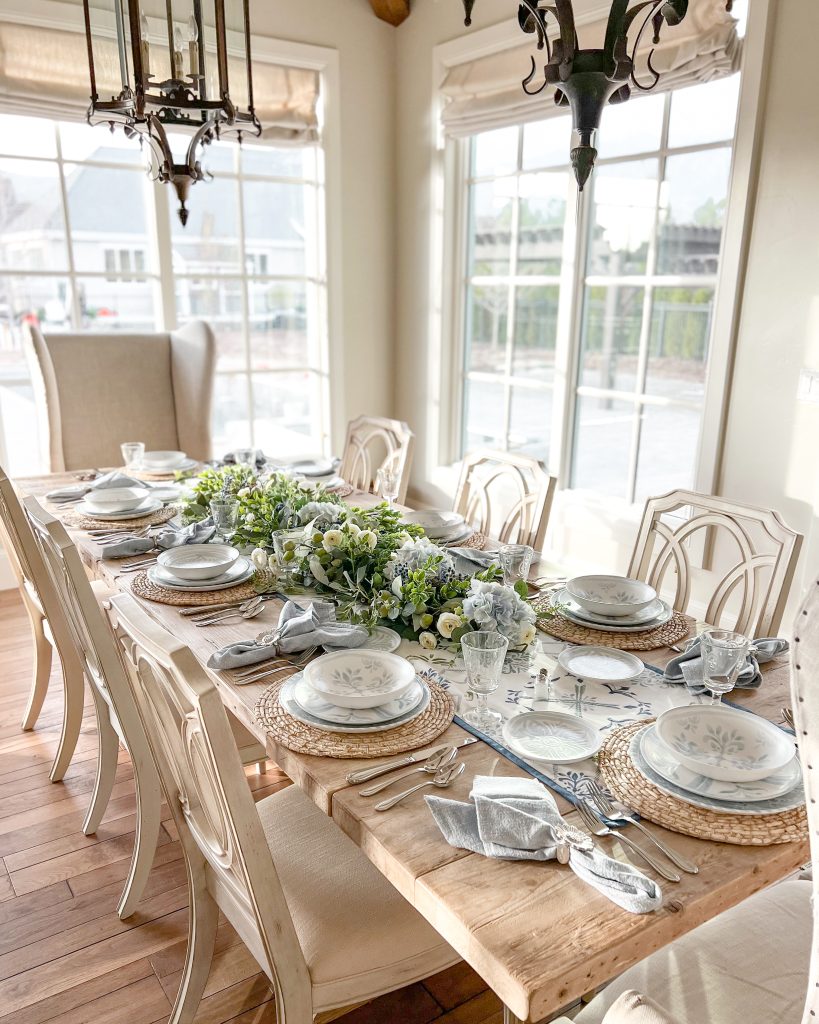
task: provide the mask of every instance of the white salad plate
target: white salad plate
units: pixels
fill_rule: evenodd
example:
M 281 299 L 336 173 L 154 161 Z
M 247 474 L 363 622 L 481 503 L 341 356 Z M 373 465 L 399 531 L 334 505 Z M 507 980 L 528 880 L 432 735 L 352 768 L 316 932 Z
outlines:
M 183 463 L 188 460 L 186 453 L 181 451 L 148 451 L 143 454 L 141 461 L 142 467 L 147 470 L 154 470 L 158 471 L 171 470 L 176 468 Z
M 365 642 L 354 649 L 358 651 L 365 650 L 372 650 L 390 653 L 394 651 L 400 646 L 401 636 L 394 630 L 384 626 L 376 625 Z M 325 644 L 323 649 L 327 654 L 348 649 Z
M 507 720 L 503 728 L 504 742 L 516 753 L 527 760 L 550 763 L 571 763 L 591 757 L 599 750 L 603 739 L 602 734 L 588 723 L 577 717 L 566 713 L 545 711 L 547 712 L 524 712 Z
M 137 486 L 91 489 L 85 496 L 85 502 L 97 511 L 102 512 L 116 512 L 129 510 L 138 506 L 148 497 L 151 492 L 145 485 Z M 153 497 L 159 497 L 153 493 Z
M 192 592 L 203 592 L 226 589 L 244 582 L 253 576 L 255 568 L 248 558 L 240 556 L 227 572 L 218 577 L 205 581 L 187 581 L 176 578 L 159 565 L 149 566 L 147 570 L 149 580 L 159 586 L 172 590 Z
M 633 764 L 646 779 L 662 791 L 690 805 L 721 812 L 753 816 L 760 816 L 790 810 L 803 805 L 805 801 L 804 788 L 800 781 L 791 790 L 777 797 L 751 802 L 740 800 L 719 800 L 705 794 L 697 794 L 671 783 L 651 767 L 641 751 L 643 729 L 633 735 L 629 748 L 629 756 Z
M 335 463 L 330 460 L 309 460 L 290 464 L 287 468 L 292 473 L 312 478 L 332 476 L 335 471 Z
M 657 604 L 661 610 L 652 618 L 635 622 L 630 620 L 604 619 L 597 617 L 593 617 L 573 601 L 564 587 L 555 594 L 552 600 L 555 605 L 559 606 L 559 611 L 568 619 L 576 624 L 589 628 L 610 632 L 629 633 L 646 631 L 665 624 L 673 617 L 674 611 L 670 604 L 659 598 Z
M 563 669 L 578 678 L 601 682 L 616 683 L 623 682 L 637 678 L 646 668 L 637 657 L 626 652 L 610 648 L 590 645 L 568 647 L 558 656 L 558 663 Z
M 86 516 L 104 521 L 115 521 L 146 516 L 162 508 L 164 503 L 150 494 L 139 504 L 135 507 L 127 510 L 102 512 L 91 506 L 85 500 L 77 505 L 77 511 Z
M 795 748 L 792 738 L 780 729 L 760 716 L 721 705 L 693 705 L 666 710 L 657 718 L 655 733 L 675 757 L 689 770 L 720 781 L 747 782 L 759 780 L 779 771 L 792 760 Z
M 364 709 L 355 709 L 340 707 L 328 702 L 310 686 L 309 682 L 302 676 L 294 689 L 294 698 L 304 711 L 328 723 L 360 726 L 391 722 L 416 708 L 423 698 L 426 688 L 417 675 L 408 690 L 399 698 L 376 707 Z
M 310 663 L 304 671 L 305 677 L 314 690 L 329 702 L 342 707 L 361 709 L 374 707 L 399 698 L 409 689 L 415 678 L 415 670 L 408 660 L 391 653 L 373 650 L 346 649 L 321 656 Z
M 445 510 L 425 509 L 427 510 L 407 511 L 402 518 L 405 523 L 421 527 L 429 539 L 449 539 L 450 536 L 455 537 L 466 528 L 465 519 L 458 513 Z
M 691 771 L 680 763 L 657 736 L 654 724 L 641 731 L 640 749 L 644 758 L 655 771 L 670 783 L 695 795 L 707 796 L 714 800 L 731 801 L 744 803 L 772 799 L 789 792 L 801 781 L 802 776 L 798 753 L 779 771 L 765 778 L 750 782 L 726 782 L 712 779 Z
M 239 551 L 230 545 L 202 543 L 198 544 L 182 545 L 162 552 L 157 559 L 157 563 L 174 578 L 183 581 L 210 581 L 225 574 L 239 557 Z
M 300 721 L 324 731 L 346 733 L 362 733 L 386 731 L 407 723 L 420 716 L 427 708 L 431 699 L 428 687 L 422 685 L 423 693 L 421 701 L 411 710 L 391 721 L 361 725 L 330 723 L 304 710 L 295 698 L 295 690 L 304 673 L 295 673 L 283 685 L 279 694 L 279 702 L 290 715 Z
M 612 575 L 587 575 L 570 579 L 566 585 L 567 591 L 574 601 L 589 612 L 610 617 L 628 616 L 641 610 L 657 600 L 658 595 L 653 587 L 641 581 Z

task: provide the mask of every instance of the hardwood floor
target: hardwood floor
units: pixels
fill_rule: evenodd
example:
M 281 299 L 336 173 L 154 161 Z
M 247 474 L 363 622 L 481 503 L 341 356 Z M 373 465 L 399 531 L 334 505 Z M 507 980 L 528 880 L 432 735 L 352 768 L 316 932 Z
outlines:
M 77 750 L 63 783 L 51 783 L 48 775 L 58 739 L 62 712 L 61 676 L 55 667 L 47 700 L 35 730 L 24 734 L 19 727 L 31 679 L 33 652 L 27 617 L 15 591 L 0 592 L 0 845 L 0 1024 L 160 1024 L 167 1021 L 179 981 L 187 936 L 187 891 L 181 851 L 171 819 L 165 820 L 148 888 L 136 914 L 126 922 L 119 921 L 115 908 L 129 864 L 134 837 L 135 811 L 133 777 L 128 755 L 121 750 L 117 778 L 106 816 L 95 836 L 83 836 L 80 828 L 94 782 L 98 742 L 90 697 Z M 338 1020 L 348 1024 L 501 1024 L 500 1003 L 471 969 L 459 966 L 352 1011 Z M 198 1024 L 275 1024 L 275 1014 L 267 981 L 231 927 L 223 921 L 208 987 L 196 1019 Z M 266 775 L 249 775 L 248 781 L 257 800 L 290 783 L 272 765 Z

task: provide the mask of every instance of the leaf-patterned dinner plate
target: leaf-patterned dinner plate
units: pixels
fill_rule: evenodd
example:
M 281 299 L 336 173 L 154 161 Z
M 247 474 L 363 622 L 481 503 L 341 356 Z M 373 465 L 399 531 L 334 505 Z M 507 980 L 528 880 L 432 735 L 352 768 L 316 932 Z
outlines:
M 304 711 L 326 722 L 345 725 L 369 725 L 390 722 L 415 709 L 423 698 L 425 687 L 417 676 L 409 689 L 399 698 L 379 706 L 365 709 L 355 709 L 340 707 L 330 703 L 314 690 L 303 675 L 293 690 L 295 699 Z
M 399 698 L 411 685 L 415 676 L 415 670 L 405 658 L 381 651 L 353 648 L 326 654 L 310 663 L 305 670 L 306 677 L 311 686 L 327 701 L 338 706 L 350 708 L 363 708 L 374 707 Z
M 412 721 L 425 711 L 431 699 L 428 687 L 424 686 L 422 699 L 416 707 L 391 721 L 372 724 L 341 724 L 327 722 L 304 710 L 295 698 L 295 688 L 304 673 L 296 673 L 285 682 L 279 693 L 279 702 L 287 712 L 299 721 L 324 731 L 346 733 L 358 733 L 379 732 L 389 730 Z
M 384 626 L 376 625 L 373 629 L 367 640 L 354 650 L 375 650 L 390 653 L 396 650 L 401 642 L 401 636 L 394 630 Z M 325 653 L 331 653 L 347 649 L 340 647 L 324 644 Z
M 564 764 L 583 760 L 592 756 L 600 749 L 603 737 L 599 731 L 579 717 L 565 713 L 548 711 L 542 712 L 519 713 L 506 721 L 503 728 L 503 740 L 510 748 L 526 760 Z

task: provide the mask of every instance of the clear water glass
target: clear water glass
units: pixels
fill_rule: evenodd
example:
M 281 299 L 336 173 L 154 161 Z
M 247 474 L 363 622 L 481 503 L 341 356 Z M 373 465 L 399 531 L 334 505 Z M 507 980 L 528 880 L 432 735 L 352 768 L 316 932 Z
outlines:
M 298 550 L 299 544 L 303 537 L 303 530 L 276 530 L 272 535 L 275 556 L 279 571 L 279 578 L 282 583 L 295 583 L 294 572 L 298 562 Z
M 499 546 L 499 559 L 503 574 L 504 583 L 508 586 L 513 586 L 518 579 L 528 579 L 534 554 L 534 549 L 528 545 L 518 544 L 503 544 Z
M 141 468 L 143 458 L 145 450 L 145 444 L 141 442 L 127 442 L 120 445 L 124 468 L 127 470 L 135 470 Z
M 239 511 L 239 501 L 234 498 L 217 498 L 210 501 L 210 509 L 216 529 L 215 541 L 230 541 L 236 531 Z
M 379 495 L 386 500 L 390 506 L 397 500 L 400 486 L 400 471 L 396 465 L 384 466 L 377 471 L 376 478 L 376 485 Z
M 247 449 L 237 449 L 232 452 L 233 457 L 236 465 L 242 465 L 255 466 L 255 450 L 249 448 Z
M 705 687 L 712 695 L 712 704 L 720 703 L 722 696 L 732 690 L 736 684 L 739 675 L 746 662 L 750 646 L 750 639 L 740 633 L 723 630 L 708 630 L 701 635 L 701 648 L 703 663 L 703 680 Z
M 488 696 L 498 688 L 508 647 L 508 640 L 498 632 L 488 631 L 476 631 L 465 634 L 460 641 L 466 670 L 469 689 L 476 695 L 477 707 L 462 714 L 463 719 L 481 730 L 490 734 L 497 732 L 502 724 L 502 716 L 497 712 L 491 710 L 488 705 Z

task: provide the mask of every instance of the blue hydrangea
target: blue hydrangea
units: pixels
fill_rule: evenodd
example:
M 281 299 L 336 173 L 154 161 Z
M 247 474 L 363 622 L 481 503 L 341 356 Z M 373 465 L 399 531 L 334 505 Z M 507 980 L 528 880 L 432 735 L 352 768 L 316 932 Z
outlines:
M 515 645 L 519 643 L 524 630 L 535 622 L 536 614 L 533 608 L 519 596 L 513 588 L 494 582 L 488 582 L 472 579 L 468 593 L 463 602 L 463 612 L 467 619 L 479 630 L 497 631 L 508 638 L 511 644 Z

